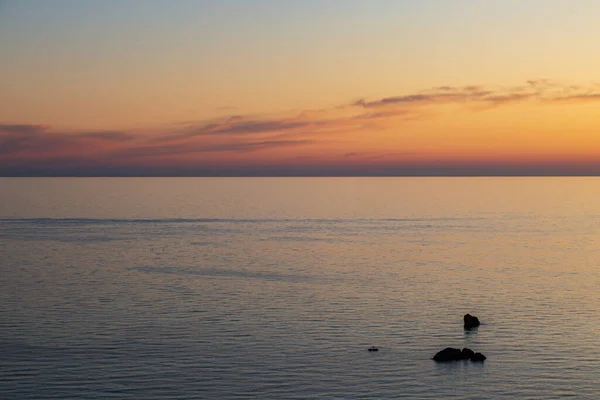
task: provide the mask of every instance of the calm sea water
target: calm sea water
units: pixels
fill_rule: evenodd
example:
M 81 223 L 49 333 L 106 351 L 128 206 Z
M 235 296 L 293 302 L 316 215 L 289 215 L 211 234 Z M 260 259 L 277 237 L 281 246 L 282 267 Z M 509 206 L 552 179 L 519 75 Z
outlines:
M 0 179 L 0 399 L 373 399 L 396 398 L 431 399 L 600 399 L 600 242 L 600 178 L 250 178 L 198 179 Z M 468 347 L 489 357 L 485 363 L 459 362 L 438 365 L 429 358 L 447 346 Z M 469 311 L 484 322 L 478 330 L 467 333 L 462 329 L 462 316 Z M 369 346 L 379 346 L 377 354 L 366 351 Z

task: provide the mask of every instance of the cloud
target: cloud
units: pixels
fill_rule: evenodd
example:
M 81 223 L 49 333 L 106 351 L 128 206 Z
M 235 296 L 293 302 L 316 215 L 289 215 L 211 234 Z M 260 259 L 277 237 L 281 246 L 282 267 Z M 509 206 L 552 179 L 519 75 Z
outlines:
M 355 116 L 354 119 L 374 120 L 400 116 L 408 117 L 417 115 L 415 113 L 408 110 L 384 110 L 386 111 L 381 111 L 362 113 Z
M 234 152 L 241 153 L 276 148 L 307 145 L 318 141 L 312 140 L 265 140 L 261 141 L 230 142 L 213 144 L 193 143 L 183 143 L 167 145 L 154 145 L 125 149 L 112 153 L 113 158 L 149 157 L 164 156 L 169 156 L 198 153 L 229 152 Z
M 251 137 L 283 137 L 312 135 L 324 133 L 330 134 L 351 132 L 369 127 L 373 129 L 378 129 L 373 123 L 374 120 L 387 120 L 391 118 L 404 116 L 410 113 L 403 111 L 391 111 L 375 113 L 365 113 L 359 110 L 345 111 L 334 110 L 329 110 L 329 114 L 318 117 L 311 116 L 307 111 L 294 116 L 276 116 L 269 118 L 256 118 L 240 116 L 236 116 L 193 124 L 179 131 L 156 137 L 153 141 L 160 142 L 169 142 L 204 137 L 235 137 L 241 140 Z
M 208 146 L 204 147 L 201 151 L 206 152 L 219 152 L 223 151 L 232 152 L 247 152 L 271 148 L 275 148 L 306 145 L 318 142 L 314 140 L 268 140 L 266 141 L 240 143 L 230 143 Z
M 305 121 L 283 120 L 269 120 L 247 121 L 240 121 L 238 116 L 238 118 L 232 121 L 231 118 L 224 124 L 209 124 L 189 132 L 189 136 L 202 135 L 229 134 L 252 134 L 261 133 L 278 132 L 305 127 L 308 127 L 314 124 L 319 124 L 319 121 Z
M 551 102 L 593 102 L 600 101 L 600 92 L 595 93 L 587 93 L 567 95 L 548 100 Z
M 124 141 L 129 141 L 135 139 L 134 135 L 130 133 L 119 131 L 93 131 L 91 132 L 85 132 L 78 135 L 78 137 L 85 138 L 98 139 L 106 141 L 115 141 L 119 142 Z
M 17 134 L 36 134 L 44 131 L 48 128 L 42 125 L 20 124 L 0 124 L 0 133 Z
M 10 135 L 0 136 L 0 154 L 5 155 L 29 151 L 48 152 L 64 146 L 69 142 L 69 139 L 63 136 L 57 135 L 49 135 L 45 136 L 37 135 L 31 135 L 23 136 L 19 134 L 17 135 Z
M 418 93 L 391 97 L 386 97 L 378 100 L 368 101 L 364 99 L 360 99 L 353 104 L 365 108 L 373 108 L 389 106 L 420 104 L 445 103 L 472 101 L 480 101 L 493 94 L 491 90 L 485 90 L 477 86 L 467 86 L 462 88 L 458 88 L 447 86 L 442 86 Z
M 600 87 L 592 83 L 586 86 L 578 85 L 568 85 L 545 79 L 527 81 L 527 85 L 522 86 L 487 88 L 483 86 L 473 85 L 461 87 L 445 86 L 436 87 L 416 93 L 394 96 L 373 100 L 360 99 L 351 105 L 369 109 L 392 108 L 456 103 L 457 104 L 471 103 L 492 106 L 496 106 L 531 101 L 537 101 L 541 103 L 600 101 Z
M 283 132 L 309 126 L 310 121 L 298 121 L 283 119 L 249 119 L 246 117 L 238 115 L 234 115 L 229 117 L 198 123 L 187 123 L 188 126 L 171 134 L 165 134 L 154 139 L 155 141 L 160 142 L 170 141 L 195 137 L 200 136 L 225 136 L 230 135 L 245 136 Z
M 380 153 L 370 152 L 372 153 L 364 152 L 350 152 L 343 155 L 344 158 L 352 158 L 359 159 L 363 161 L 387 160 L 395 158 L 404 158 L 408 156 L 413 156 L 419 154 L 415 152 L 394 152 Z
M 203 159 L 218 159 L 221 153 L 229 153 L 222 160 L 234 160 L 232 155 L 244 153 L 257 153 L 257 161 L 263 151 L 320 144 L 333 150 L 344 141 L 344 149 L 338 155 L 349 162 L 371 163 L 375 160 L 391 160 L 414 155 L 410 152 L 393 154 L 361 151 L 359 135 L 371 135 L 375 132 L 398 126 L 399 122 L 433 117 L 437 114 L 434 107 L 442 105 L 465 105 L 467 111 L 482 110 L 492 107 L 502 107 L 517 103 L 547 104 L 600 102 L 600 84 L 569 85 L 549 80 L 529 80 L 520 86 L 490 87 L 479 85 L 457 86 L 443 85 L 416 92 L 370 100 L 364 99 L 319 110 L 297 110 L 275 115 L 229 115 L 210 120 L 175 123 L 150 131 L 100 130 L 64 131 L 52 129 L 46 125 L 0 123 L 0 167 L 13 171 L 28 167 L 46 167 L 61 171 L 85 166 L 100 171 L 125 165 L 152 165 L 155 160 L 175 160 L 178 155 L 190 155 L 184 158 L 200 165 Z M 290 160 L 309 156 L 300 152 L 285 151 Z M 315 163 L 319 162 L 318 158 L 311 158 Z
M 80 147 L 84 145 L 91 148 L 95 146 L 99 146 L 114 143 L 119 143 L 135 139 L 135 135 L 131 133 L 122 131 L 94 131 L 72 132 L 51 131 L 47 126 L 39 125 L 15 124 L 0 124 L 0 154 L 7 156 L 14 156 L 25 153 L 31 153 L 42 154 L 68 150 L 70 148 Z

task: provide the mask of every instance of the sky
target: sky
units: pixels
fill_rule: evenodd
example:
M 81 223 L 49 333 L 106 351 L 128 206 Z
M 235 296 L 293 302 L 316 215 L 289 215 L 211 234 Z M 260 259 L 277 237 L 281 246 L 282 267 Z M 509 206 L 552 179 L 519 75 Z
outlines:
M 596 0 L 318 0 L 0 0 L 0 176 L 193 176 L 588 175 L 600 175 L 600 23 L 600 2 Z

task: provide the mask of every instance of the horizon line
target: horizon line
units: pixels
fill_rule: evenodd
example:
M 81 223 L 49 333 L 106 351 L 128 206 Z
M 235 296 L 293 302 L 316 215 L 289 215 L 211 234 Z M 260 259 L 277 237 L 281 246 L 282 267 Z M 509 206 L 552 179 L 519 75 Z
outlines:
M 496 177 L 500 178 L 505 177 L 576 177 L 600 177 L 599 173 L 580 174 L 571 174 L 567 173 L 561 174 L 519 174 L 515 173 L 513 174 L 365 174 L 361 175 L 357 174 L 267 174 L 259 175 L 249 174 L 245 175 L 241 174 L 221 174 L 209 175 L 191 174 L 187 175 L 183 174 L 166 174 L 162 175 L 146 174 L 56 174 L 9 175 L 0 175 L 0 179 L 13 178 L 21 179 L 22 178 L 396 178 L 457 178 Z

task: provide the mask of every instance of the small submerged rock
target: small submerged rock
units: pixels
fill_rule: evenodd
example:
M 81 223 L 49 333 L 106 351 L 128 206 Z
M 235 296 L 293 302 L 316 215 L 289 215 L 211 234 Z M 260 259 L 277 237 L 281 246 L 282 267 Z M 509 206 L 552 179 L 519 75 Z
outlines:
M 464 323 L 464 329 L 470 329 L 475 328 L 480 326 L 480 322 L 478 318 L 469 314 L 467 314 L 463 317 Z
M 372 352 L 376 352 L 380 350 L 377 347 L 373 346 L 367 349 L 369 350 L 367 351 Z
M 468 348 L 463 348 L 461 352 L 462 359 L 472 359 L 473 355 L 476 354 L 474 351 Z M 479 352 L 478 354 L 480 354 Z
M 441 351 L 440 351 L 434 355 L 433 360 L 440 362 L 452 361 L 461 360 L 462 358 L 462 352 L 460 349 L 448 347 Z
M 469 360 L 476 362 L 482 362 L 487 358 L 481 353 L 476 353 L 472 350 L 467 348 L 460 349 L 448 347 L 441 351 L 435 354 L 432 359 L 437 362 L 445 362 L 465 360 Z

